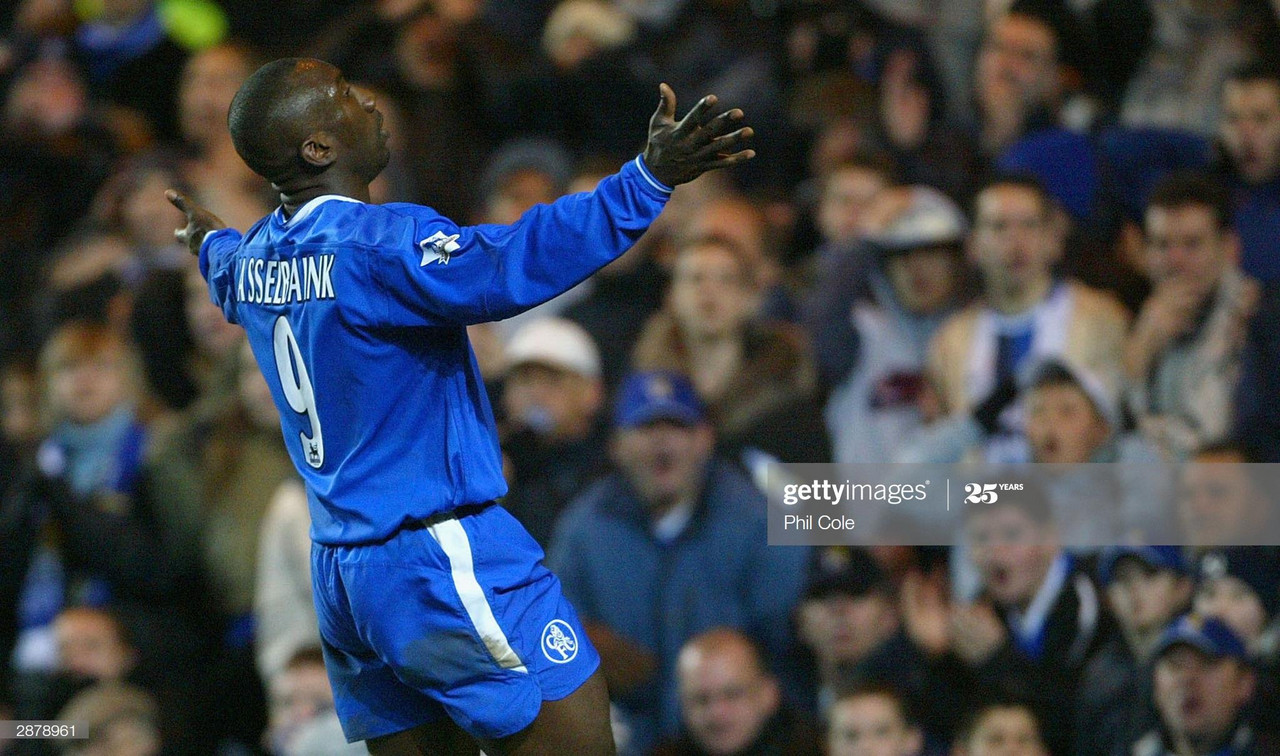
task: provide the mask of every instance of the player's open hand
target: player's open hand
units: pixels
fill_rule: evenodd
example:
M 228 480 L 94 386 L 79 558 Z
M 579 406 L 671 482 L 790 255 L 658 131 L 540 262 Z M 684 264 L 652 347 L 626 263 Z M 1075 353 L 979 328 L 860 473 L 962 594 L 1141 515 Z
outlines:
M 198 255 L 205 236 L 212 231 L 227 227 L 225 223 L 215 215 L 180 192 L 171 189 L 166 191 L 165 196 L 177 209 L 184 213 L 187 221 L 186 226 L 175 231 L 175 237 L 181 243 L 185 244 L 193 255 Z
M 666 83 L 660 85 L 661 101 L 650 122 L 648 142 L 643 156 L 645 163 L 656 178 L 668 186 L 673 186 L 691 181 L 707 171 L 739 164 L 755 157 L 755 150 L 742 149 L 753 134 L 751 127 L 736 128 L 744 113 L 737 107 L 712 117 L 712 110 L 718 99 L 713 95 L 704 96 L 680 121 L 676 121 L 676 96 Z

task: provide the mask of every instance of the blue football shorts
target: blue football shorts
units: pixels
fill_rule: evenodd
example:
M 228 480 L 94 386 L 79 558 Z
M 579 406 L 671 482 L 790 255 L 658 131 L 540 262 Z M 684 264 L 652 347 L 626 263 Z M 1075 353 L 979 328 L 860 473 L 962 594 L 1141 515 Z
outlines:
M 543 551 L 525 529 L 500 505 L 463 508 L 401 529 L 384 542 L 347 546 L 312 545 L 312 581 L 325 660 L 345 737 L 352 742 L 399 732 L 447 716 L 476 738 L 495 739 L 517 733 L 532 723 L 544 701 L 560 700 L 579 688 L 598 668 L 599 656 L 561 590 L 560 582 L 542 563 Z

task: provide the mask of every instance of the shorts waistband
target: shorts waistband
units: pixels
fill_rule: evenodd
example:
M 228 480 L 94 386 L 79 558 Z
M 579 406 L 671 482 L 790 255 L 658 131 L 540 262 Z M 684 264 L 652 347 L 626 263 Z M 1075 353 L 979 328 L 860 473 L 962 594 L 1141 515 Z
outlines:
M 417 530 L 429 528 L 440 523 L 451 520 L 456 520 L 483 512 L 490 507 L 497 505 L 496 501 L 491 501 L 475 504 L 463 505 L 450 510 L 439 512 L 429 517 L 415 520 L 405 524 L 401 530 Z

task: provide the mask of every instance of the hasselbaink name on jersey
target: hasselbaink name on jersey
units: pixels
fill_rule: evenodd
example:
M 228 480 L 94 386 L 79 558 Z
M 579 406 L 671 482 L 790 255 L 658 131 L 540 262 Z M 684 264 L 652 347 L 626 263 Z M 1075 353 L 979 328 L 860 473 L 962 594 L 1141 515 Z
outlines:
M 334 299 L 335 294 L 332 282 L 333 254 L 321 254 L 289 259 L 273 260 L 258 258 L 244 258 L 238 261 L 236 275 L 238 300 L 244 303 L 273 305 L 292 304 L 318 299 Z

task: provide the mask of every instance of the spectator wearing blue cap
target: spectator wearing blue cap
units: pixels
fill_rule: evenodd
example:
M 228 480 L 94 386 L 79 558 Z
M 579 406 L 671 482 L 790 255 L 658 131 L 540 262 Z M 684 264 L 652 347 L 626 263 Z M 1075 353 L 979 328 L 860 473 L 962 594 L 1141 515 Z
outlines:
M 1280 611 L 1280 550 L 1273 547 L 1235 546 L 1206 551 L 1200 556 L 1198 564 L 1198 586 L 1193 605 L 1196 612 L 1209 616 L 1216 616 L 1229 626 L 1243 641 L 1260 675 L 1253 714 L 1255 727 L 1280 735 L 1280 627 L 1277 623 L 1277 615 Z
M 1260 756 L 1277 753 L 1277 745 L 1264 735 L 1255 732 L 1246 715 L 1257 688 L 1257 673 L 1249 666 L 1248 653 L 1242 640 L 1222 621 L 1192 613 L 1178 618 L 1166 629 L 1156 647 L 1153 674 L 1153 698 L 1159 718 L 1158 726 L 1136 741 L 1131 752 L 1135 756 Z
M 1103 550 L 1099 560 L 1099 577 L 1107 602 L 1121 631 L 1100 647 L 1090 658 L 1084 669 L 1076 702 L 1076 723 L 1073 753 L 1077 756 L 1120 756 L 1134 737 L 1156 726 L 1156 715 L 1149 703 L 1151 696 L 1150 662 L 1163 631 L 1173 619 L 1188 608 L 1193 590 L 1189 566 L 1179 546 L 1118 546 Z
M 1280 560 L 1274 547 L 1235 546 L 1208 551 L 1200 556 L 1198 564 L 1198 582 L 1193 606 L 1199 614 L 1221 618 L 1241 639 L 1253 656 L 1274 655 L 1276 643 L 1274 621 L 1280 606 Z
M 790 648 L 790 616 L 804 589 L 808 549 L 767 547 L 765 498 L 738 469 L 714 456 L 715 434 L 691 382 L 677 374 L 655 371 L 631 374 L 619 388 L 610 451 L 618 471 L 595 484 L 571 504 L 558 525 L 548 559 L 580 613 L 591 639 L 601 651 L 602 667 L 622 721 L 630 728 L 632 741 L 622 752 L 639 754 L 679 728 L 679 709 L 674 680 L 675 661 L 681 647 L 692 637 L 719 626 L 739 629 L 761 645 L 773 669 Z

